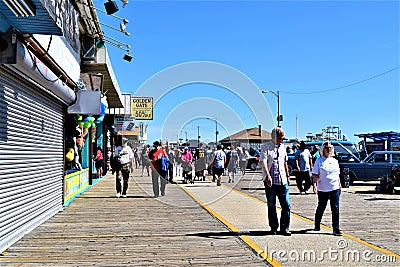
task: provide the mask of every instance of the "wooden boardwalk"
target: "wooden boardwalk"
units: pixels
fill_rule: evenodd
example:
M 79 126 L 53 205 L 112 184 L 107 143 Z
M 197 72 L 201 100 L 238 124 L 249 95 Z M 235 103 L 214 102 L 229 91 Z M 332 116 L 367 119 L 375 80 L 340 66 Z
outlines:
M 360 182 L 349 188 L 343 188 L 340 203 L 340 219 L 341 229 L 346 233 L 376 246 L 383 248 L 400 255 L 400 194 L 395 194 L 391 195 L 376 193 L 374 189 L 378 182 L 368 182 L 362 183 Z M 309 219 L 313 221 L 318 200 L 316 194 L 300 195 L 296 185 L 294 176 L 292 176 L 290 188 L 291 210 L 294 213 Z M 250 173 L 240 179 L 238 184 L 235 185 L 235 189 L 259 199 L 265 201 L 265 195 L 264 186 L 262 183 L 260 173 Z M 323 217 L 322 223 L 331 227 L 331 215 L 329 203 Z M 226 184 L 232 186 L 234 184 Z
M 24 237 L 8 249 L 8 256 L 0 257 L 0 266 L 193 266 L 264 266 L 268 263 L 258 258 L 247 246 L 190 198 L 183 190 L 176 185 L 171 184 L 167 185 L 166 196 L 158 198 L 152 198 L 151 177 L 136 177 L 135 180 L 131 179 L 127 198 L 115 198 L 114 176 L 108 175 L 71 203 L 68 207 Z

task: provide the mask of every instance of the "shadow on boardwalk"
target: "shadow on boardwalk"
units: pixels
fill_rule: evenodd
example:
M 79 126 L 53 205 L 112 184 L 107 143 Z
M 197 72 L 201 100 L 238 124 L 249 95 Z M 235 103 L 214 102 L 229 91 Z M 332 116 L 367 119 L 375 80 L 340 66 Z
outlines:
M 127 198 L 115 198 L 114 177 L 109 174 L 76 199 L 65 209 L 24 237 L 8 249 L 8 256 L 0 258 L 0 266 L 189 266 L 193 265 L 202 266 L 262 266 L 267 264 L 261 260 L 244 244 L 237 237 L 237 233 L 230 232 L 223 225 L 213 218 L 176 185 L 171 184 L 167 185 L 166 196 L 159 198 L 153 198 L 151 181 L 151 177 L 137 177 L 131 179 Z

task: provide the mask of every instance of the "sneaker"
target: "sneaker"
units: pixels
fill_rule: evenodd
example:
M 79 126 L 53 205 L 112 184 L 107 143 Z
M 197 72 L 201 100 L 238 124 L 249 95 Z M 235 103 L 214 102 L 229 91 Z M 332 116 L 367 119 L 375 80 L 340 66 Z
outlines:
M 281 234 L 285 236 L 291 236 L 291 232 L 287 229 L 286 229 L 282 231 L 281 230 Z
M 338 236 L 342 236 L 342 234 L 340 230 L 339 229 L 335 229 L 334 231 L 333 229 L 333 235 Z
M 277 229 L 271 229 L 269 232 L 270 235 L 277 235 Z
M 119 193 L 117 193 L 116 196 L 118 198 L 122 195 Z
M 305 195 L 307 193 L 305 191 L 301 191 L 300 193 L 301 195 Z
M 127 198 L 127 195 L 122 195 L 123 198 Z

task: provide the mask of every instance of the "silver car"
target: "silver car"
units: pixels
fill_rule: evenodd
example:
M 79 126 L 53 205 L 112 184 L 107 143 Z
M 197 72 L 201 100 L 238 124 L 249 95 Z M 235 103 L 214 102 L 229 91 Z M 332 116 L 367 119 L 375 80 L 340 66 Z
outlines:
M 400 151 L 374 151 L 365 158 L 365 159 L 361 161 L 357 160 L 353 162 L 339 162 L 341 173 L 344 171 L 348 172 L 350 176 L 350 184 L 354 181 L 366 181 L 377 180 L 381 177 L 383 177 L 390 174 L 393 165 L 400 165 Z

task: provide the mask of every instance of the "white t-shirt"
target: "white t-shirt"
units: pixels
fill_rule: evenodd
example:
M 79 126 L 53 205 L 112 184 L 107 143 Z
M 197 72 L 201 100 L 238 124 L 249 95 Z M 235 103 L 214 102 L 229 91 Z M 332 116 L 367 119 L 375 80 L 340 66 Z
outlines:
M 135 157 L 134 156 L 132 149 L 131 150 L 130 146 L 126 146 L 124 147 L 118 146 L 115 151 L 114 156 L 120 156 L 120 162 L 122 165 L 125 164 L 130 163 L 130 159 Z
M 299 164 L 300 171 L 309 171 L 310 169 L 310 160 L 312 157 L 308 149 L 303 149 L 305 150 L 300 150 L 296 151 L 295 156 L 295 157 L 298 161 L 298 166 Z
M 323 156 L 317 158 L 312 170 L 313 174 L 319 175 L 319 179 L 317 182 L 317 191 L 326 192 L 335 190 L 340 189 L 340 177 L 339 179 L 340 170 L 338 161 L 332 157 L 327 158 Z

